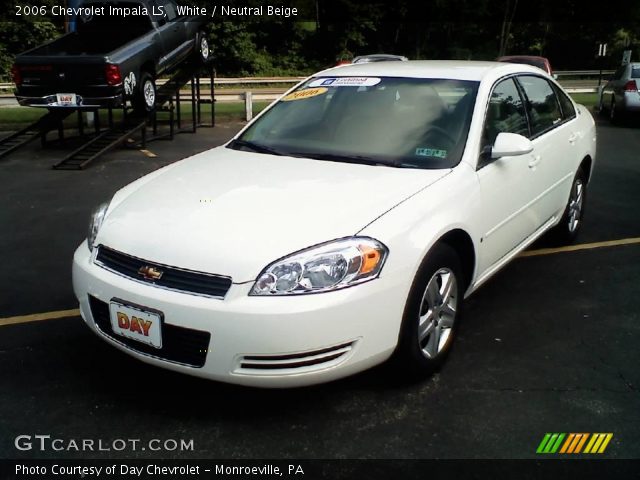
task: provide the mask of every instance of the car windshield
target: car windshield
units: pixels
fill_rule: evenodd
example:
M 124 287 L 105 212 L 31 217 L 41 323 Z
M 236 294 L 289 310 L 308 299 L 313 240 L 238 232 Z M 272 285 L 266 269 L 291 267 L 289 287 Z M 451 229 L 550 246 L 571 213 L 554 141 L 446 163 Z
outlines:
M 228 148 L 325 160 L 426 169 L 449 168 L 460 162 L 465 145 L 479 82 L 439 79 L 360 77 L 316 77 L 306 82 L 267 111 L 237 139 L 229 144 Z

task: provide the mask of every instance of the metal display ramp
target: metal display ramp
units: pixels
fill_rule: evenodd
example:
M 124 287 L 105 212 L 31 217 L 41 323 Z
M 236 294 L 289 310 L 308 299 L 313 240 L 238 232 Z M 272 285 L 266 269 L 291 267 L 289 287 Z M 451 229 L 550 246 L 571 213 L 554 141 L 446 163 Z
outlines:
M 78 130 L 85 139 L 84 143 L 75 149 L 52 167 L 58 170 L 81 170 L 104 154 L 126 142 L 145 147 L 147 141 L 159 139 L 172 139 L 176 133 L 195 133 L 198 127 L 211 127 L 215 125 L 214 93 L 214 81 L 215 71 L 211 65 L 197 65 L 188 61 L 175 71 L 167 81 L 156 87 L 156 109 L 147 115 L 136 112 L 123 100 L 122 120 L 115 124 L 113 117 L 114 109 L 108 108 L 108 126 L 101 130 L 99 112 L 98 108 L 54 108 L 32 124 L 0 141 L 0 158 L 40 137 L 45 147 L 46 133 L 57 128 L 59 138 L 64 137 L 62 121 L 74 112 L 78 112 Z M 81 112 L 94 112 L 95 133 L 87 138 L 84 134 L 84 126 Z M 191 104 L 191 126 L 183 129 L 180 104 L 188 100 Z M 199 78 L 204 72 L 211 77 L 210 88 L 210 99 L 202 98 Z M 161 123 L 158 118 L 159 112 L 169 112 L 168 132 L 160 132 L 158 127 Z M 202 123 L 201 104 L 211 103 L 211 123 Z M 181 92 L 182 87 L 191 82 L 190 96 Z M 151 126 L 152 135 L 147 135 L 147 130 Z M 134 136 L 140 137 L 133 141 Z

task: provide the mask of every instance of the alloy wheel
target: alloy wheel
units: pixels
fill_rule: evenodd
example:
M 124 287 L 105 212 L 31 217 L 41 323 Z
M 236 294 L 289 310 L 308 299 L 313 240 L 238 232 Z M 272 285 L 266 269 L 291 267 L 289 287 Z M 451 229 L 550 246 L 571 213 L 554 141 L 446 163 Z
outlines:
M 456 316 L 458 303 L 457 294 L 457 282 L 454 272 L 448 268 L 440 268 L 433 275 L 429 281 L 422 298 L 418 322 L 418 340 L 420 352 L 428 359 L 435 359 L 446 347 L 450 339 Z
M 581 220 L 584 194 L 584 186 L 582 181 L 580 178 L 576 178 L 572 188 L 569 201 L 568 224 L 568 228 L 571 233 L 575 232 L 577 229 Z

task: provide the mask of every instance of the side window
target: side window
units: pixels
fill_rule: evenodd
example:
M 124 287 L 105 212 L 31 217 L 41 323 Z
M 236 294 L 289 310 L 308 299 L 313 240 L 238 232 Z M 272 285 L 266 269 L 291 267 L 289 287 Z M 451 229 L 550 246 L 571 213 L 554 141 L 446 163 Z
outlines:
M 502 132 L 514 133 L 529 137 L 529 132 L 524 107 L 520 94 L 513 79 L 506 79 L 499 83 L 495 86 L 490 98 L 486 116 L 483 134 L 483 147 L 493 145 L 498 134 Z
M 164 10 L 167 16 L 168 21 L 172 21 L 176 19 L 177 17 L 177 12 L 175 6 L 172 2 L 164 2 L 163 7 L 164 5 Z
M 562 114 L 563 120 L 568 120 L 573 118 L 576 116 L 576 112 L 573 103 L 565 93 L 559 89 L 554 85 L 554 89 L 557 95 L 562 110 Z
M 531 125 L 532 136 L 536 136 L 550 129 L 555 125 L 562 121 L 562 114 L 557 96 L 549 83 L 546 79 L 535 76 L 519 76 L 518 80 L 523 88 L 526 98 L 528 112 Z

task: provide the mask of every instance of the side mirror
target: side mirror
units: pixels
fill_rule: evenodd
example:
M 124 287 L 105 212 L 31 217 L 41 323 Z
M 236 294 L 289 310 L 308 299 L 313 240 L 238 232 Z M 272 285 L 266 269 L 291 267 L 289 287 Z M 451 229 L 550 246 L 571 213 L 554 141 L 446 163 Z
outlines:
M 531 141 L 522 135 L 512 133 L 502 132 L 498 134 L 498 135 L 491 150 L 491 159 L 497 159 L 502 157 L 523 155 L 533 151 L 533 145 Z

